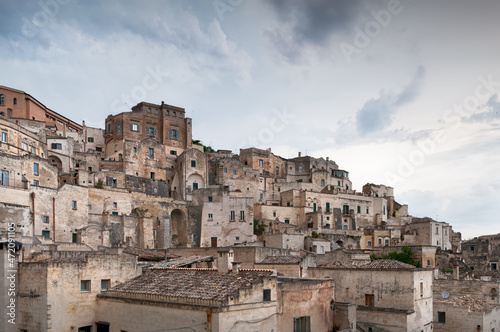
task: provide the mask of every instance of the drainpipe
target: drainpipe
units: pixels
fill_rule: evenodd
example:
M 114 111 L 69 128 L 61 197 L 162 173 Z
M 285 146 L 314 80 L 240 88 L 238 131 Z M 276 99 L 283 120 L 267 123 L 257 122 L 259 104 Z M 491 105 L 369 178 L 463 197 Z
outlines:
M 56 222 L 55 215 L 56 217 L 55 208 L 55 197 L 53 197 L 53 240 L 55 245 L 56 239 Z
M 211 320 L 212 316 L 211 318 L 211 312 L 212 314 L 211 310 L 208 310 L 207 313 L 207 331 L 210 332 L 212 331 Z
M 35 235 L 35 218 L 36 220 L 35 213 L 35 194 L 33 191 L 30 196 L 31 196 L 32 206 L 33 219 L 32 222 L 33 226 L 32 227 L 32 243 L 34 243 Z

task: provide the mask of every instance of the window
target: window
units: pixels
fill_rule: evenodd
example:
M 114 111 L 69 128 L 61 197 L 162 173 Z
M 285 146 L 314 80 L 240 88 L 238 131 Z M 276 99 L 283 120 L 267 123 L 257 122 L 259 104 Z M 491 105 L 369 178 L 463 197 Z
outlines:
M 28 145 L 26 143 L 22 143 L 22 148 L 24 151 L 28 151 Z
M 36 180 L 33 180 L 33 184 L 31 185 L 36 186 L 40 185 L 38 184 L 40 183 Z
M 102 279 L 101 282 L 101 291 L 107 291 L 110 287 L 110 280 L 108 279 Z
M 191 160 L 191 167 L 196 167 L 196 160 Z
M 227 173 L 227 168 L 224 168 L 223 172 L 226 173 Z
M 39 175 L 39 165 L 38 163 L 34 163 L 33 166 L 33 174 L 35 175 Z
M 382 245 L 382 239 L 380 236 L 378 239 L 378 245 Z
M 330 203 L 328 202 L 327 201 L 325 209 L 326 213 L 329 213 L 330 211 Z
M 117 202 L 113 202 L 113 209 L 117 209 Z
M 114 149 L 114 150 L 116 153 L 118 149 L 118 145 L 115 144 Z
M 302 317 L 294 318 L 294 332 L 311 332 L 310 323 L 310 316 L 304 316 Z
M 423 297 L 424 293 L 423 282 L 420 282 L 420 297 Z
M 150 178 L 154 180 L 155 178 L 155 172 L 150 172 Z
M 147 127 L 147 135 L 150 136 L 156 137 L 157 135 L 157 129 L 153 127 Z
M 1 173 L 0 181 L 0 185 L 7 186 L 9 185 L 9 172 L 4 170 L 2 170 Z
M 179 140 L 179 131 L 176 129 L 170 129 L 170 139 Z
M 365 294 L 365 305 L 371 307 L 375 306 L 374 305 L 374 294 Z
M 303 166 L 299 166 L 299 173 L 302 173 L 303 171 Z
M 89 280 L 81 280 L 81 292 L 90 292 L 91 288 L 91 281 Z
M 13 104 L 16 105 L 17 105 L 17 98 L 13 98 Z
M 427 265 L 428 267 L 431 266 L 431 260 L 429 259 L 427 259 Z
M 233 175 L 236 175 L 237 173 L 237 171 L 235 170 L 233 170 Z
M 492 271 L 496 271 L 497 269 L 497 263 L 492 262 L 490 266 L 490 268 Z
M 72 209 L 75 210 L 77 209 L 77 201 L 72 201 Z
M 269 289 L 264 289 L 263 292 L 263 300 L 264 302 L 268 302 L 271 301 L 271 290 Z
M 153 148 L 149 148 L 149 154 L 148 154 L 150 159 L 154 159 L 154 150 Z
M 208 202 L 212 202 L 213 201 L 213 197 L 212 196 L 208 196 Z
M 130 127 L 131 131 L 135 131 L 139 132 L 140 130 L 140 124 L 130 123 Z
M 263 200 L 263 193 L 260 193 L 259 198 L 260 196 L 260 200 Z
M 94 138 L 92 137 L 88 137 L 88 142 L 93 143 L 94 142 Z
M 240 211 L 240 221 L 245 221 L 245 211 Z
M 77 243 L 78 237 L 77 233 L 72 233 L 72 243 Z
M 325 186 L 325 181 L 323 178 L 321 181 L 321 186 Z
M 230 221 L 235 221 L 235 211 L 230 211 Z
M 42 237 L 46 239 L 50 239 L 50 231 L 46 230 L 42 230 Z
M 440 234 L 439 233 L 439 227 L 436 227 L 436 235 Z
M 173 150 L 171 150 L 170 153 L 172 155 L 177 155 L 177 151 Z
M 445 312 L 439 312 L 438 310 L 438 323 L 440 323 L 445 324 L 446 322 L 446 316 Z
M 196 183 L 193 183 L 193 190 L 197 190 L 199 187 L 198 183 L 194 182 Z
M 49 217 L 47 216 L 43 216 L 43 223 L 49 223 Z
M 36 153 L 36 151 L 35 147 L 30 147 L 31 153 L 34 154 Z
M 285 224 L 289 224 L 290 222 L 290 220 L 288 219 L 286 219 L 284 220 Z
M 51 146 L 52 149 L 62 149 L 62 145 L 59 143 L 52 143 Z
M 2 132 L 1 136 L 1 140 L 3 143 L 7 143 L 7 133 Z
M 259 167 L 262 168 L 263 166 L 263 160 L 259 160 Z
M 276 175 L 279 175 L 279 166 L 276 166 Z
M 158 113 L 158 109 L 155 109 L 154 112 L 155 115 L 159 114 Z
M 208 220 L 211 221 L 213 220 L 213 215 L 214 214 L 210 213 L 208 215 Z
M 343 205 L 343 214 L 348 215 L 350 210 L 349 207 L 349 205 Z
M 390 239 L 389 238 L 385 238 L 384 240 L 384 244 L 385 246 L 389 246 L 390 242 Z
M 357 206 L 357 213 L 360 214 L 361 212 L 361 206 Z
M 5 98 L 3 94 L 0 94 L 0 105 L 5 105 Z
M 348 225 L 344 225 L 343 228 L 344 230 L 348 230 Z
M 369 214 L 369 208 L 366 209 L 366 214 Z
M 122 124 L 117 124 L 116 127 L 116 133 L 121 133 L 122 131 Z
M 151 108 L 148 108 L 148 113 L 151 113 Z

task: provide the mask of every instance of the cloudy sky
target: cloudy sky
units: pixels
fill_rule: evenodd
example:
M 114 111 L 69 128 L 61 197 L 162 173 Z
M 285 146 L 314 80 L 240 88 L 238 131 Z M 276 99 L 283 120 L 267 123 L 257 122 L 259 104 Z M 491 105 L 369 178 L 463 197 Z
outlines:
M 65 0 L 17 1 L 0 0 L 0 53 L 1 67 L 0 84 L 26 91 L 52 109 L 80 123 L 103 128 L 106 115 L 124 112 L 140 101 L 169 104 L 185 108 L 189 117 L 193 118 L 193 137 L 217 149 L 230 149 L 236 152 L 242 147 L 272 148 L 273 152 L 284 157 L 294 157 L 299 152 L 317 157 L 328 156 L 349 172 L 355 188 L 359 190 L 367 182 L 394 186 L 397 202 L 409 204 L 410 214 L 448 222 L 466 238 L 500 232 L 500 220 L 497 209 L 500 205 L 500 45 L 498 41 L 500 1 L 424 0 L 414 1 L 304 0 L 125 1 Z

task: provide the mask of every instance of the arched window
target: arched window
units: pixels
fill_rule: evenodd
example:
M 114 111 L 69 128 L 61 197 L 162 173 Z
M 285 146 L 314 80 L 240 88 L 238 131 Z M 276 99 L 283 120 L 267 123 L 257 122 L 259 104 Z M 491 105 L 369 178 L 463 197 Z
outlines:
M 5 105 L 4 95 L 2 94 L 0 94 L 0 105 Z
M 16 105 L 17 105 L 17 98 L 14 98 L 13 100 L 13 104 Z

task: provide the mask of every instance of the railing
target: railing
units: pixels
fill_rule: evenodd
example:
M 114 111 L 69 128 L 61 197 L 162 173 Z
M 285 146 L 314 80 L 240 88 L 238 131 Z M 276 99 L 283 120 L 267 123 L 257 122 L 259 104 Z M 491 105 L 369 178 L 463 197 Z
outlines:
M 0 188 L 3 187 L 16 188 L 27 189 L 28 187 L 28 183 L 25 179 L 24 182 L 20 177 L 22 176 L 17 177 L 17 178 L 13 176 L 10 176 L 7 178 L 4 177 L 0 178 Z

